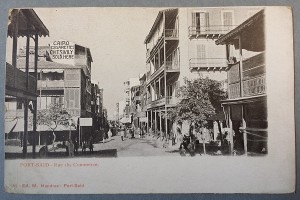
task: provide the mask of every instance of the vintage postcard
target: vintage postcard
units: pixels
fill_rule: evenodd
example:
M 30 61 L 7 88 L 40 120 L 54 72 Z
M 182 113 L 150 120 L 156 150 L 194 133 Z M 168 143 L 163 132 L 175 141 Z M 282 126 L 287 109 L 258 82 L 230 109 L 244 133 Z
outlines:
M 6 54 L 5 107 L 4 113 L 5 133 L 5 191 L 11 193 L 34 194 L 182 193 L 290 193 L 295 191 L 295 134 L 294 101 L 293 21 L 291 7 L 189 7 L 152 8 L 72 7 L 66 8 L 13 8 L 8 10 Z

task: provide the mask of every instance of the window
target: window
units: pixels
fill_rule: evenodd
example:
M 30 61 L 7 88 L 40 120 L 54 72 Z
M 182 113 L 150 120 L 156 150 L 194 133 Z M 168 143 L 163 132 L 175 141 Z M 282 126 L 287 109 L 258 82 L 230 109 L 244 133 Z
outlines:
M 234 24 L 233 17 L 233 11 L 222 11 L 222 22 L 223 26 L 232 26 Z
M 205 45 L 203 44 L 198 44 L 200 45 L 196 45 L 196 49 L 197 47 L 196 52 L 196 58 L 199 59 L 205 59 L 206 57 L 206 52 Z
M 79 93 L 79 89 L 76 89 L 66 88 L 65 103 L 65 104 L 67 107 L 68 108 L 79 108 L 79 97 L 80 99 Z
M 197 34 L 208 29 L 209 25 L 209 13 L 207 12 L 195 12 L 193 13 L 192 14 L 192 25 L 195 29 Z

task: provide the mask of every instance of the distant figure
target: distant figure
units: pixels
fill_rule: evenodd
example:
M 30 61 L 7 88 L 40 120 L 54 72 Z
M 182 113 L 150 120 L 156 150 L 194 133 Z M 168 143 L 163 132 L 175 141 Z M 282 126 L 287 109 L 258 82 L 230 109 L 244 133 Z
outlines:
M 121 127 L 120 130 L 121 140 L 124 141 L 124 133 L 125 135 L 124 127 Z
M 77 138 L 75 138 L 74 145 L 74 152 L 77 156 L 78 152 L 79 144 L 77 140 Z
M 112 136 L 111 128 L 110 130 L 109 128 L 108 134 L 108 138 L 109 140 Z
M 86 153 L 86 151 L 87 145 L 85 141 L 84 141 L 82 145 L 82 153 Z
M 94 148 L 92 137 L 91 137 L 89 141 L 89 147 L 90 153 L 93 153 L 93 146 Z
M 74 156 L 74 145 L 71 139 L 70 138 L 68 143 L 69 145 L 69 156 L 72 157 Z

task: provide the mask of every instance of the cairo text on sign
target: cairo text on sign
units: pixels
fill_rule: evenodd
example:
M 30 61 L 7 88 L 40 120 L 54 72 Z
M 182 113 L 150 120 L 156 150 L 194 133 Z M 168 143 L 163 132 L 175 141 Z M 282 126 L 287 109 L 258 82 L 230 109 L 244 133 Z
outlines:
M 69 41 L 54 41 L 51 46 L 50 53 L 51 54 L 53 59 L 74 59 L 74 54 L 75 56 L 74 49 L 74 45 L 70 44 Z

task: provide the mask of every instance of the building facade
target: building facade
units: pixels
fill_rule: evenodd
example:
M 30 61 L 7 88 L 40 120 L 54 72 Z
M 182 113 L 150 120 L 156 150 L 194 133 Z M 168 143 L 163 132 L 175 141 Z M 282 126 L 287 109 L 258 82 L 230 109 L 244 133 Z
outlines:
M 228 99 L 222 102 L 227 121 L 228 126 L 230 129 L 231 151 L 236 151 L 242 153 L 267 153 L 268 128 L 267 107 L 266 69 L 265 58 L 265 17 L 264 10 L 261 10 L 230 32 L 217 40 L 216 44 L 221 45 L 225 45 L 228 51 L 227 57 L 228 61 Z M 236 48 L 237 50 L 236 54 L 230 54 L 230 48 Z
M 168 109 L 174 107 L 178 102 L 177 96 L 179 87 L 183 85 L 185 78 L 192 79 L 199 77 L 208 77 L 215 80 L 225 82 L 227 78 L 226 68 L 227 70 L 226 47 L 215 45 L 216 40 L 230 31 L 260 9 L 256 8 L 174 8 L 160 11 L 157 16 L 151 29 L 145 40 L 146 50 L 146 64 L 149 71 L 146 75 L 146 106 L 149 127 L 153 131 L 165 135 L 175 128 L 173 123 L 164 117 Z
M 92 113 L 92 103 L 97 102 L 98 93 L 93 97 L 97 99 L 92 99 L 91 68 L 92 57 L 89 49 L 80 45 L 74 44 L 74 55 L 71 60 L 70 64 L 64 64 L 64 62 L 53 62 L 53 60 L 58 61 L 52 58 L 51 53 L 51 46 L 40 47 L 37 53 L 38 57 L 37 82 L 37 110 L 48 109 L 51 104 L 58 104 L 64 107 L 70 115 L 71 114 L 74 122 L 78 123 L 78 118 L 89 118 L 94 117 L 96 113 Z M 66 140 L 70 131 L 73 131 L 73 137 L 79 137 L 77 128 L 73 127 L 66 127 L 62 125 L 59 125 L 56 130 L 57 134 L 57 140 Z M 38 125 L 39 132 L 48 133 L 48 134 L 40 134 L 45 137 L 39 138 L 39 142 L 43 144 L 52 140 L 49 137 L 51 131 L 47 126 L 42 125 Z M 20 49 L 17 61 L 18 69 L 24 70 L 25 63 L 27 62 L 22 49 Z M 29 74 L 33 76 L 34 60 L 29 57 L 28 62 Z M 91 131 L 91 127 L 83 127 L 81 137 L 88 137 Z M 19 105 L 19 100 L 16 101 L 17 107 L 17 113 L 25 109 Z M 35 50 L 32 50 L 33 53 L 29 55 L 35 55 Z
M 32 131 L 35 136 L 37 132 L 36 120 L 37 122 L 37 98 L 38 94 L 37 89 L 38 59 L 38 55 L 37 53 L 39 45 L 39 37 L 44 36 L 49 36 L 49 31 L 38 16 L 33 9 L 10 9 L 8 19 L 8 29 L 7 36 L 11 37 L 13 42 L 12 51 L 12 63 L 6 63 L 6 72 L 5 95 L 5 127 L 6 139 L 10 137 L 18 127 L 22 135 L 18 137 L 23 147 L 23 153 L 25 157 L 27 153 L 28 135 L 30 125 L 28 121 L 30 114 L 32 117 Z M 26 37 L 25 58 L 22 68 L 18 68 L 19 64 L 17 58 L 17 54 L 18 40 L 20 36 L 22 37 Z M 29 66 L 30 48 L 30 39 L 34 39 L 34 50 L 35 50 L 32 67 L 32 74 L 29 73 L 30 65 Z M 35 156 L 36 145 L 36 141 L 32 140 L 32 148 L 33 156 Z

